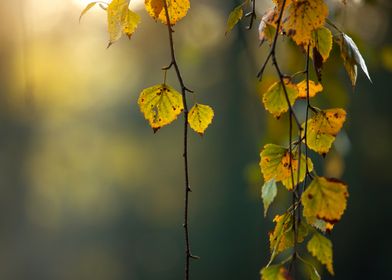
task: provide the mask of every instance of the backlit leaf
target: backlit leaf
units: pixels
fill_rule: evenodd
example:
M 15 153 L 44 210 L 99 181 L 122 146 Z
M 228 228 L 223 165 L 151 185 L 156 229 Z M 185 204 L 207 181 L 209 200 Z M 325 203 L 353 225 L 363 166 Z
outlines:
M 126 34 L 130 38 L 137 26 L 140 21 L 140 16 L 128 9 L 129 0 L 112 0 L 107 9 L 108 24 L 109 38 L 110 36 L 108 48 L 111 45 L 121 37 L 122 33 Z
M 242 6 L 244 5 L 240 4 L 242 5 L 238 5 L 229 15 L 226 26 L 226 30 L 225 34 L 229 33 L 242 18 L 243 16 L 243 10 Z
M 371 80 L 366 64 L 358 48 L 355 43 L 347 34 L 341 33 L 339 37 L 337 37 L 337 41 L 340 46 L 341 56 L 343 60 L 345 68 L 351 80 L 352 86 L 355 86 L 357 77 L 357 70 L 359 65 L 369 80 Z
M 270 244 L 270 249 L 273 255 L 273 256 L 285 250 L 294 246 L 294 238 L 295 238 L 293 226 L 293 218 L 292 213 L 287 213 L 282 215 L 278 215 L 274 218 L 275 226 L 274 231 L 269 234 Z M 308 234 L 308 229 L 305 223 L 302 221 L 297 224 L 297 243 L 302 243 Z
M 287 280 L 291 279 L 287 270 L 283 265 L 272 265 L 267 267 L 266 267 L 261 270 L 261 279 L 264 280 Z
M 276 117 L 280 117 L 283 113 L 287 112 L 289 108 L 285 94 L 284 88 L 280 82 L 276 82 L 264 93 L 263 98 L 263 102 L 266 109 L 267 110 Z M 290 104 L 293 105 L 295 101 L 298 96 L 298 89 L 295 85 L 288 81 L 285 81 L 285 87 Z
M 322 177 L 315 177 L 302 195 L 301 200 L 304 208 L 303 213 L 306 218 L 311 219 L 317 218 L 333 224 L 339 221 L 346 207 L 348 194 L 347 189 L 347 185 L 342 182 L 335 179 L 330 179 Z
M 323 26 L 313 31 L 311 35 L 311 47 L 317 49 L 319 53 L 322 57 L 324 62 L 328 59 L 331 49 L 332 51 L 333 39 L 332 34 L 330 30 L 327 28 Z
M 276 30 L 276 28 L 272 22 L 272 18 L 274 17 L 274 10 L 272 9 L 267 12 L 262 18 L 259 25 L 258 29 L 259 35 L 259 40 L 261 41 L 261 45 L 266 40 L 272 43 Z
M 333 266 L 333 258 L 332 243 L 329 239 L 318 233 L 315 233 L 308 243 L 307 246 L 308 251 L 323 264 L 327 267 L 327 270 L 333 275 L 334 275 Z
M 262 188 L 262 198 L 264 206 L 264 216 L 266 216 L 268 209 L 271 204 L 274 200 L 277 194 L 277 188 L 276 181 L 273 179 L 266 182 L 265 183 Z
M 210 106 L 201 104 L 195 104 L 191 109 L 189 112 L 188 117 L 188 122 L 191 128 L 198 133 L 202 135 L 207 128 L 210 124 L 211 123 L 214 116 L 214 112 L 212 108 Z
M 165 84 L 160 84 L 144 89 L 141 93 L 138 100 L 138 104 L 142 113 L 143 113 L 145 118 L 149 121 L 150 126 L 156 131 L 160 128 L 170 123 L 176 119 L 178 115 L 182 112 L 183 106 L 182 95 L 173 88 Z
M 89 3 L 81 13 L 79 18 L 79 22 L 85 13 L 86 14 L 92 7 L 93 7 L 98 3 L 96 2 L 92 2 L 90 3 Z
M 301 160 L 300 177 L 298 181 L 298 161 L 297 155 L 293 155 L 291 160 L 292 164 L 292 169 L 290 166 L 290 153 L 288 149 L 274 144 L 266 144 L 260 155 L 261 159 L 260 162 L 260 166 L 265 182 L 273 179 L 277 182 L 282 181 L 282 184 L 289 190 L 293 189 L 292 182 L 294 178 L 294 184 L 302 182 L 304 180 L 306 173 L 306 166 L 305 157 L 302 153 Z M 309 157 L 308 159 L 308 168 L 310 173 L 313 169 L 313 165 Z M 291 170 L 293 171 L 293 177 L 291 174 Z
M 291 3 L 287 9 L 286 17 L 283 22 L 283 28 L 288 35 L 299 45 L 308 45 L 311 40 L 311 36 L 313 31 L 324 25 L 326 18 L 328 14 L 328 8 L 323 0 L 299 0 L 295 1 L 291 1 Z
M 329 150 L 337 135 L 341 129 L 346 118 L 346 112 L 342 109 L 337 108 L 333 109 L 324 110 L 317 112 L 313 117 L 308 120 L 307 129 L 307 146 L 311 149 L 323 155 L 325 155 Z M 305 122 L 301 127 L 305 128 Z
M 310 80 L 309 81 L 309 97 L 311 98 L 315 96 L 315 95 L 323 90 L 323 86 L 319 83 L 315 83 L 314 81 Z M 306 80 L 304 80 L 297 84 L 297 85 L 299 93 L 298 98 L 306 99 L 307 97 L 307 84 Z
M 190 0 L 165 0 L 167 4 L 170 23 L 172 25 L 176 24 L 180 20 L 185 17 L 190 7 Z M 163 0 L 145 0 L 145 7 L 147 11 L 152 18 L 156 20 L 160 20 L 162 23 L 167 24 L 166 15 L 165 8 L 164 10 Z

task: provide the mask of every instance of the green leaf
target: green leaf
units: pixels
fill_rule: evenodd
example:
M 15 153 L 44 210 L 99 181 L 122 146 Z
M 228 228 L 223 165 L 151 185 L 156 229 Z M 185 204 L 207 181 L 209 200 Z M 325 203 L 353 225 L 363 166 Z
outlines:
M 313 264 L 308 261 L 307 261 L 298 255 L 298 259 L 302 261 L 306 266 L 307 270 L 309 274 L 309 279 L 312 280 L 321 280 L 321 278 L 317 270 Z
M 79 19 L 80 22 L 82 18 L 84 14 L 85 14 L 93 7 L 98 3 L 96 2 L 93 2 L 89 3 L 81 13 Z
M 320 27 L 312 32 L 311 45 L 312 47 L 317 49 L 319 53 L 322 57 L 324 62 L 328 59 L 331 49 L 332 51 L 333 39 L 332 34 L 330 30 L 328 28 L 324 27 Z
M 361 68 L 369 80 L 372 82 L 365 62 L 358 48 L 352 38 L 342 32 L 339 37 L 337 37 L 336 41 L 340 46 L 341 54 L 344 64 L 346 70 L 350 78 L 353 88 L 356 84 L 357 74 L 358 65 Z
M 307 246 L 308 251 L 323 264 L 325 265 L 330 274 L 334 275 L 333 264 L 333 258 L 332 243 L 329 239 L 318 233 L 315 233 L 308 243 Z
M 268 209 L 271 204 L 274 200 L 277 194 L 277 188 L 276 181 L 273 179 L 266 182 L 265 183 L 262 188 L 262 198 L 264 206 L 264 216 L 266 216 Z
M 267 267 L 266 267 L 261 270 L 261 279 L 264 280 L 287 280 L 291 279 L 287 270 L 283 265 L 272 265 Z
M 276 82 L 264 93 L 263 98 L 263 102 L 266 109 L 268 111 L 276 117 L 280 117 L 284 113 L 288 111 L 289 107 L 285 94 L 284 88 L 280 82 Z M 293 105 L 295 101 L 299 94 L 297 86 L 288 81 L 285 81 L 285 86 L 289 101 L 291 106 Z
M 212 108 L 210 106 L 201 104 L 195 104 L 189 112 L 188 117 L 188 122 L 191 128 L 202 136 L 204 134 L 204 132 L 211 123 L 214 116 L 214 112 Z
M 311 118 L 307 121 L 307 128 L 306 143 L 309 148 L 317 152 L 322 155 L 325 155 L 330 149 L 334 141 L 336 136 L 341 129 L 346 119 L 346 113 L 343 109 L 337 108 L 332 109 L 324 110 L 319 111 Z M 303 131 L 302 132 L 304 136 L 305 130 L 305 123 L 302 124 Z
M 141 111 L 146 119 L 155 132 L 160 128 L 170 123 L 176 119 L 178 115 L 182 112 L 183 108 L 182 95 L 173 88 L 165 84 L 160 84 L 144 89 L 139 96 L 138 103 Z
M 240 20 L 242 19 L 243 15 L 243 7 L 242 9 L 243 4 L 242 4 L 240 5 L 239 5 L 230 13 L 227 21 L 227 25 L 225 34 L 229 33 Z
M 322 177 L 315 177 L 311 183 L 302 195 L 301 200 L 304 208 L 303 213 L 304 216 L 311 219 L 316 218 L 323 220 L 330 223 L 335 223 L 339 221 L 346 207 L 348 194 L 347 189 L 347 185 L 342 182 L 335 179 L 330 179 Z

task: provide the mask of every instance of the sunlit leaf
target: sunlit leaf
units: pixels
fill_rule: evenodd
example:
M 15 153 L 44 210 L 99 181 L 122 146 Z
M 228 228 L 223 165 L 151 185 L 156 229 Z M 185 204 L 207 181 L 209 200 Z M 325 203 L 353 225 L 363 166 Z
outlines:
M 274 17 L 274 10 L 272 9 L 267 12 L 262 18 L 259 25 L 258 29 L 259 35 L 259 40 L 261 41 L 261 45 L 264 41 L 268 40 L 266 41 L 272 42 L 276 31 L 276 28 L 272 22 L 272 18 Z
M 300 172 L 300 177 L 298 181 L 298 169 L 299 161 L 296 155 L 292 155 L 291 162 L 293 167 L 290 167 L 290 153 L 288 149 L 274 144 L 266 144 L 260 155 L 261 159 L 260 162 L 260 166 L 265 182 L 273 179 L 277 182 L 282 180 L 282 184 L 288 189 L 291 190 L 293 187 L 292 182 L 294 178 L 294 184 L 300 183 L 304 180 L 306 173 L 306 163 L 304 154 L 301 155 Z M 313 169 L 313 165 L 309 157 L 308 159 L 308 168 L 310 173 Z M 290 173 L 292 169 L 293 173 Z
M 291 279 L 287 270 L 283 265 L 272 265 L 267 267 L 266 267 L 261 270 L 261 279 L 264 280 L 287 280 Z
M 346 113 L 343 109 L 338 108 L 332 109 L 324 110 L 317 112 L 313 117 L 308 120 L 307 125 L 307 144 L 309 148 L 323 155 L 325 155 L 329 150 L 337 135 L 341 129 L 346 118 Z M 304 128 L 303 133 L 305 133 L 305 123 L 301 125 Z
M 287 96 L 289 101 L 292 106 L 298 96 L 298 89 L 295 85 L 288 81 L 285 81 L 285 86 L 282 86 L 283 83 L 277 82 L 270 86 L 270 88 L 264 93 L 263 98 L 263 102 L 266 109 L 267 110 L 276 117 L 280 117 L 283 113 L 287 112 L 289 108 L 284 89 L 286 89 Z
M 327 269 L 332 275 L 334 274 L 333 267 L 333 258 L 332 243 L 329 239 L 318 233 L 315 233 L 309 241 L 307 245 L 307 248 L 309 252 L 323 264 L 325 265 Z
M 190 0 L 165 0 L 167 4 L 170 23 L 172 25 L 176 24 L 180 20 L 185 17 L 190 7 Z M 145 0 L 145 7 L 147 11 L 152 18 L 156 20 L 160 20 L 162 23 L 167 24 L 166 13 L 164 7 L 163 0 Z
M 294 246 L 294 239 L 295 237 L 293 225 L 293 218 L 292 213 L 287 213 L 282 215 L 278 215 L 274 218 L 275 226 L 274 231 L 269 234 L 270 244 L 270 249 L 273 255 L 275 255 L 285 250 Z M 302 243 L 308 234 L 308 229 L 306 224 L 302 221 L 297 224 L 297 243 Z
M 346 207 L 348 194 L 347 185 L 342 182 L 335 179 L 329 179 L 322 177 L 315 177 L 302 195 L 301 200 L 304 208 L 303 213 L 305 217 L 310 219 L 317 218 L 330 223 L 335 223 L 339 221 Z
M 324 62 L 328 59 L 331 49 L 332 51 L 333 39 L 332 34 L 330 30 L 327 28 L 323 26 L 313 31 L 311 35 L 311 47 L 317 49 L 319 53 L 322 57 Z
M 309 81 L 309 97 L 311 98 L 315 96 L 317 96 L 315 95 L 323 90 L 323 86 L 319 83 L 315 83 L 314 81 L 310 80 Z M 306 99 L 307 97 L 307 84 L 306 80 L 304 80 L 297 84 L 298 90 L 299 91 L 298 98 Z
M 141 93 L 139 97 L 138 102 L 140 109 L 144 116 L 149 122 L 150 126 L 156 131 L 160 128 L 174 121 L 177 117 L 182 111 L 184 107 L 183 106 L 182 95 L 173 88 L 165 84 L 160 84 L 144 89 Z
M 337 41 L 340 46 L 341 56 L 343 60 L 345 68 L 351 80 L 352 86 L 355 86 L 357 77 L 357 70 L 359 65 L 369 80 L 371 80 L 365 61 L 360 53 L 358 48 L 355 43 L 347 34 L 341 33 L 339 37 L 337 37 Z
M 79 18 L 79 22 L 85 13 L 86 14 L 92 7 L 93 7 L 98 3 L 96 2 L 92 2 L 90 3 L 89 3 L 81 13 Z
M 108 24 L 108 29 L 110 38 L 108 47 L 111 45 L 121 37 L 122 33 L 126 34 L 130 38 L 137 26 L 140 21 L 140 16 L 128 9 L 129 0 L 113 0 L 108 6 L 107 10 Z
M 191 128 L 198 133 L 202 135 L 207 128 L 211 123 L 214 116 L 214 112 L 212 108 L 210 106 L 201 104 L 195 104 L 191 109 L 189 112 L 188 117 L 188 122 Z
M 276 181 L 273 179 L 266 182 L 265 183 L 262 188 L 262 198 L 264 206 L 264 216 L 266 216 L 268 209 L 271 204 L 274 200 L 277 194 L 277 188 Z
M 291 1 L 291 2 L 287 9 L 287 16 L 283 22 L 283 28 L 288 35 L 299 45 L 308 45 L 311 40 L 311 36 L 313 31 L 324 25 L 326 18 L 328 14 L 328 8 L 323 0 L 299 0 L 295 1 Z
M 243 10 L 242 6 L 244 5 L 240 4 L 242 5 L 238 5 L 234 10 L 230 12 L 227 22 L 226 27 L 226 34 L 230 32 L 241 19 L 242 19 L 243 15 Z

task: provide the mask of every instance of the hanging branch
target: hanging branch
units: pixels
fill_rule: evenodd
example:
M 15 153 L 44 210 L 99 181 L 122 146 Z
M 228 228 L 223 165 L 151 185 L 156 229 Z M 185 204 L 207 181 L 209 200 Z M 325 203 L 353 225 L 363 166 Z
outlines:
M 178 64 L 176 60 L 174 48 L 173 33 L 172 25 L 171 24 L 166 0 L 163 0 L 163 3 L 166 17 L 169 39 L 171 57 L 171 61 L 168 66 L 163 68 L 163 70 L 167 70 L 174 67 L 181 90 L 183 104 L 184 110 L 183 109 L 184 121 L 183 148 L 184 168 L 185 179 L 184 198 L 184 215 L 183 224 L 185 239 L 185 280 L 189 280 L 190 262 L 191 258 L 196 259 L 200 258 L 191 254 L 189 235 L 188 221 L 189 203 L 189 193 L 191 190 L 189 183 L 188 156 L 188 109 L 186 95 L 187 92 L 193 92 L 185 86 Z

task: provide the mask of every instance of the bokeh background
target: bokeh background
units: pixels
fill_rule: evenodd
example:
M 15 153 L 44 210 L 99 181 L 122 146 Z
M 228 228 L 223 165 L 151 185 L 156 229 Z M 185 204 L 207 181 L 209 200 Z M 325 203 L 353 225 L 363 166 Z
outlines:
M 183 215 L 182 122 L 178 121 L 154 134 L 139 111 L 137 104 L 138 93 L 144 88 L 161 82 L 164 76 L 160 68 L 170 62 L 166 28 L 149 18 L 143 8 L 143 0 L 131 0 L 131 7 L 142 16 L 142 22 L 130 41 L 124 38 L 106 50 L 108 37 L 105 12 L 96 6 L 78 23 L 79 13 L 89 1 L 75 0 L 2 0 L 0 14 L 0 280 L 112 280 L 183 279 Z M 279 191 L 279 199 L 265 220 L 260 197 L 261 180 L 258 169 L 259 153 L 264 144 L 271 141 L 283 144 L 288 131 L 285 122 L 275 120 L 264 111 L 259 95 L 276 79 L 270 68 L 260 85 L 254 77 L 267 52 L 267 46 L 258 47 L 257 23 L 252 31 L 245 31 L 246 20 L 228 36 L 224 36 L 227 14 L 240 1 L 194 0 L 188 16 L 175 27 L 176 52 L 187 85 L 196 92 L 189 100 L 212 104 L 215 110 L 215 119 L 203 138 L 193 133 L 190 138 L 190 167 L 191 187 L 190 234 L 194 254 L 201 256 L 201 260 L 192 262 L 192 279 L 224 279 L 228 280 L 259 279 L 259 271 L 269 257 L 267 232 L 272 228 L 272 218 L 291 198 Z M 355 39 L 368 64 L 373 84 L 360 72 L 356 89 L 352 90 L 335 45 L 333 56 L 325 66 L 324 91 L 314 103 L 321 107 L 346 106 L 349 116 L 344 132 L 339 135 L 334 149 L 324 161 L 314 157 L 319 173 L 342 178 L 349 184 L 350 197 L 347 212 L 331 236 L 334 244 L 336 279 L 391 279 L 392 244 L 390 237 L 392 211 L 390 205 L 392 195 L 391 164 L 392 153 L 391 106 L 392 51 L 391 4 L 389 0 L 371 1 L 349 0 L 346 7 L 338 1 L 329 1 L 332 20 Z M 304 56 L 287 39 L 280 43 L 279 58 L 288 74 L 304 68 Z M 259 16 L 271 6 L 271 1 L 258 1 Z M 174 73 L 169 73 L 169 81 L 177 87 Z M 295 109 L 303 113 L 303 106 L 298 104 Z

